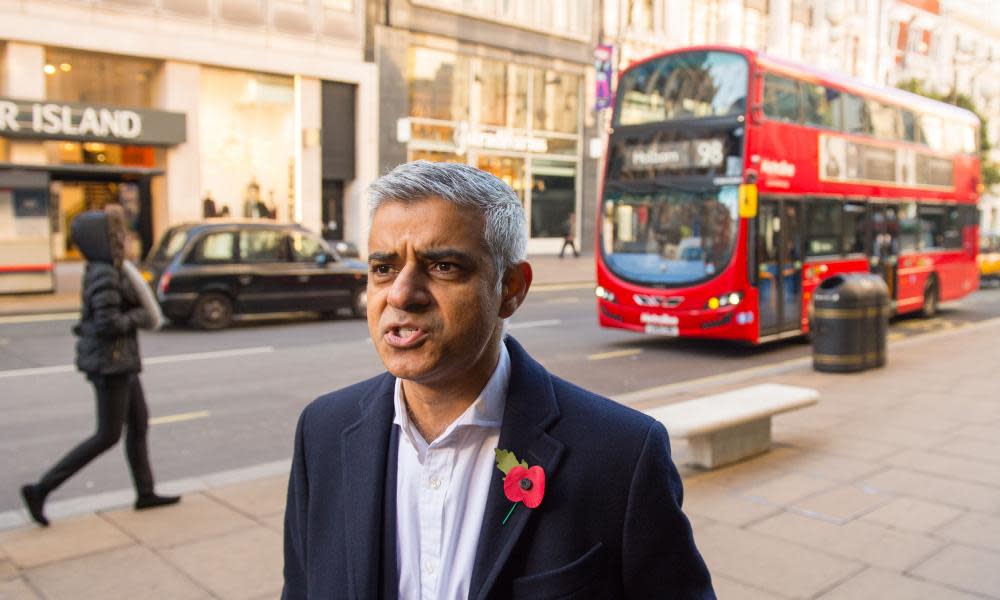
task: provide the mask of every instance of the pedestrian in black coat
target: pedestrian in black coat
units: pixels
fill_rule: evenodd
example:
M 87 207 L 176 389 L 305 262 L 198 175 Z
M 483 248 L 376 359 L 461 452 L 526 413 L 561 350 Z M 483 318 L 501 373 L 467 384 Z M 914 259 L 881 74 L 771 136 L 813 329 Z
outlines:
M 22 486 L 21 493 L 32 519 L 41 526 L 49 525 L 44 513 L 45 498 L 70 477 L 98 456 L 116 444 L 121 437 L 123 426 L 127 427 L 125 443 L 128 461 L 137 495 L 135 506 L 137 510 L 178 503 L 178 496 L 160 496 L 155 493 L 147 446 L 148 411 L 138 373 L 142 370 L 136 329 L 149 326 L 151 319 L 122 270 L 127 232 L 124 213 L 118 205 L 111 205 L 104 211 L 87 211 L 75 218 L 71 228 L 73 241 L 87 260 L 83 281 L 81 319 L 73 330 L 78 337 L 76 348 L 76 367 L 85 373 L 96 393 L 97 427 L 95 433 L 70 451 L 36 483 Z

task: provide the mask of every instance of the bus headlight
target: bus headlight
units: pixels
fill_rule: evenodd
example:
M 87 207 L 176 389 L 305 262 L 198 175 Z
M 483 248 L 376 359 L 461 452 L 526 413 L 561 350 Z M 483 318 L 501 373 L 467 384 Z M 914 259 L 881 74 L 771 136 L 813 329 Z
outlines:
M 733 292 L 714 297 L 710 297 L 705 306 L 710 310 L 714 310 L 722 307 L 739 305 L 742 300 L 742 294 L 739 292 Z
M 604 300 L 608 302 L 614 303 L 616 299 L 615 295 L 610 291 L 600 286 L 595 287 L 595 294 L 597 298 Z

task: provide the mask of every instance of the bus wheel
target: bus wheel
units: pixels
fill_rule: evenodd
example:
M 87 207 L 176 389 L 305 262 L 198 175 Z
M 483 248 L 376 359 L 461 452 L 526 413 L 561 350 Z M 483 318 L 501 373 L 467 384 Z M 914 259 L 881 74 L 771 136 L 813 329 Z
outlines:
M 932 276 L 925 285 L 923 301 L 923 305 L 921 311 L 921 315 L 925 318 L 932 318 L 937 314 L 939 302 L 937 281 Z

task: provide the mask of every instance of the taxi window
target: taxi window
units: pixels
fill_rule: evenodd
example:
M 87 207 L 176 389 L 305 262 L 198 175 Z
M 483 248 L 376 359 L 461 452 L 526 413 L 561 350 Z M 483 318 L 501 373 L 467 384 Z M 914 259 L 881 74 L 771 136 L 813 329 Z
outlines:
M 286 260 L 287 254 L 284 249 L 283 238 L 279 231 L 266 229 L 240 231 L 240 255 L 243 262 L 255 263 L 264 262 L 281 262 Z
M 197 264 L 212 264 L 233 262 L 234 258 L 234 234 L 230 232 L 215 232 L 206 235 L 198 241 L 187 262 Z
M 315 262 L 318 257 L 326 253 L 326 250 L 320 241 L 314 237 L 301 233 L 297 232 L 290 235 L 292 255 L 292 260 L 296 262 Z

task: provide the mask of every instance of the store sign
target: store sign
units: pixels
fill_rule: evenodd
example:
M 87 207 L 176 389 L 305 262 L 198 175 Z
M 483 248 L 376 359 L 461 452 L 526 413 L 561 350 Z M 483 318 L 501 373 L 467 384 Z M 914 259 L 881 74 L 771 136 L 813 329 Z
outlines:
M 821 180 L 839 182 L 882 183 L 905 187 L 953 188 L 954 184 L 953 164 L 951 159 L 920 151 L 911 147 L 894 147 L 857 141 L 840 136 L 823 134 L 820 138 L 820 150 L 819 173 Z
M 688 141 L 664 142 L 636 147 L 626 148 L 623 171 L 658 170 L 679 170 L 693 167 L 702 168 L 720 167 L 723 163 L 725 158 L 723 139 L 698 139 Z
M 51 103 L 0 98 L 0 136 L 15 138 L 48 139 L 169 146 L 186 142 L 186 118 L 185 114 L 145 109 L 135 109 L 68 103 Z
M 467 121 L 461 121 L 455 129 L 453 139 L 456 153 L 463 156 L 469 148 L 505 151 L 543 153 L 548 152 L 548 141 L 544 138 L 532 137 L 518 134 L 509 129 L 501 129 L 493 131 L 472 130 Z

